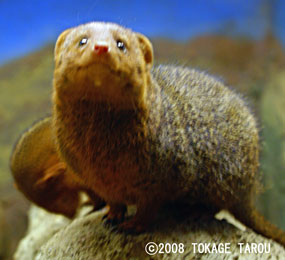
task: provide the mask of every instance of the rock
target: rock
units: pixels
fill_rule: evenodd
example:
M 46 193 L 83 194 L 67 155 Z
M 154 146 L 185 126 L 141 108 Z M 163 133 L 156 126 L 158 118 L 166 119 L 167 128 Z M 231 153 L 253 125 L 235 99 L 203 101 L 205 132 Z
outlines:
M 14 253 L 17 247 L 19 242 L 25 234 L 27 228 L 28 222 L 27 212 L 30 204 L 14 187 L 11 181 L 0 186 L 0 259 L 12 259 Z
M 102 224 L 102 218 L 106 211 L 106 209 L 88 214 L 86 214 L 87 210 L 83 208 L 78 217 L 71 221 L 61 216 L 48 213 L 32 205 L 29 216 L 30 224 L 26 237 L 21 242 L 15 255 L 15 260 L 36 259 L 36 260 L 55 259 L 95 259 L 195 259 L 278 259 L 278 256 L 285 256 L 285 251 L 283 247 L 275 242 L 256 234 L 252 231 L 248 229 L 244 231 L 238 229 L 224 221 L 220 221 L 203 215 L 198 218 L 192 217 L 180 217 L 169 215 L 165 213 L 161 215 L 159 220 L 152 230 L 146 233 L 138 235 L 119 233 L 113 227 Z M 158 253 L 151 257 L 144 251 L 148 242 L 155 242 L 164 253 Z M 257 244 L 257 249 L 261 250 L 270 250 L 270 253 L 255 253 L 253 247 Z M 170 245 L 179 252 L 173 253 L 167 253 Z M 221 253 L 225 249 L 226 243 L 230 243 L 227 248 L 230 253 Z M 244 243 L 242 248 L 242 254 L 238 243 Z M 220 249 L 217 253 L 214 248 Z M 159 244 L 164 243 L 164 248 Z M 248 251 L 250 248 L 252 252 Z
M 14 255 L 14 260 L 30 260 L 34 258 L 40 248 L 60 230 L 69 224 L 71 221 L 63 216 L 49 213 L 43 209 L 42 209 L 34 205 L 29 209 L 29 224 L 26 237 L 22 239 Z

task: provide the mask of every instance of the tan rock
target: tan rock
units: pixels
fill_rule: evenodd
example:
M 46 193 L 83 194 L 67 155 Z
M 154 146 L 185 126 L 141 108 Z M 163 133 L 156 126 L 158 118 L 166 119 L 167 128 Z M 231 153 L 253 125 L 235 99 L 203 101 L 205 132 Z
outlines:
M 102 218 L 104 214 L 104 210 L 87 215 L 88 207 L 83 208 L 78 217 L 72 221 L 61 216 L 48 213 L 32 205 L 30 212 L 30 225 L 26 236 L 21 242 L 15 255 L 15 260 L 35 259 L 39 260 L 52 259 L 132 259 L 282 259 L 285 255 L 285 251 L 282 246 L 247 229 L 243 231 L 223 221 L 216 220 L 207 216 L 201 216 L 197 219 L 191 217 L 178 219 L 174 216 L 165 217 L 161 215 L 157 225 L 152 230 L 147 233 L 136 235 L 125 234 L 119 233 L 110 227 L 105 226 L 102 222 Z M 164 253 L 158 253 L 154 256 L 150 256 L 145 252 L 145 248 L 148 242 L 155 242 Z M 166 253 L 169 249 L 167 243 L 171 245 L 175 249 L 179 250 L 179 244 L 182 243 L 180 249 L 181 253 Z M 266 250 L 270 249 L 270 253 L 255 253 L 253 248 L 255 244 L 262 250 Z M 223 253 L 215 252 L 220 247 L 220 252 L 225 248 L 226 243 L 230 243 L 229 248 L 230 253 Z M 240 248 L 238 243 L 244 243 L 242 253 L 240 253 Z M 207 251 L 207 243 L 210 243 L 209 249 Z M 253 252 L 246 251 L 251 248 Z M 164 248 L 159 244 L 164 243 Z M 198 243 L 195 247 L 193 243 Z

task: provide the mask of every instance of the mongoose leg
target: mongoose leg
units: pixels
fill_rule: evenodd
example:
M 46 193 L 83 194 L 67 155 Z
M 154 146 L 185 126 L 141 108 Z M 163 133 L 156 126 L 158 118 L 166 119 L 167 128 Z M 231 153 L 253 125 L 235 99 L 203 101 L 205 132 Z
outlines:
M 137 211 L 135 215 L 130 219 L 126 221 L 125 221 L 119 225 L 119 229 L 120 231 L 124 231 L 132 233 L 140 233 L 145 231 L 153 221 L 156 218 L 159 207 L 157 204 L 152 202 L 148 203 L 144 202 L 145 203 L 139 204 L 137 206 Z
M 112 203 L 108 203 L 109 207 L 110 208 L 108 212 L 103 218 L 103 219 L 107 219 L 105 221 L 105 223 L 110 224 L 117 224 L 123 221 L 124 219 L 127 208 L 125 205 L 121 204 Z
M 85 190 L 84 190 L 87 194 L 89 197 L 88 201 L 85 202 L 84 205 L 92 205 L 93 207 L 92 211 L 89 213 L 91 213 L 98 210 L 102 208 L 106 205 L 105 201 L 94 192 L 92 190 L 88 189 L 87 189 Z

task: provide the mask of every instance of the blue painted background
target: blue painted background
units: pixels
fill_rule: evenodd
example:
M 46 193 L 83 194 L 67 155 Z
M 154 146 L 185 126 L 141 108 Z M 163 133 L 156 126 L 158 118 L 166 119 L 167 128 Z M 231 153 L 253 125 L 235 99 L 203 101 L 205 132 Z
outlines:
M 17 0 L 13 1 L 5 0 L 0 0 L 0 65 L 11 59 L 25 54 L 50 42 L 54 42 L 61 31 L 69 27 L 94 20 L 111 21 L 130 27 L 134 30 L 139 31 L 151 37 L 159 36 L 171 38 L 178 40 L 186 40 L 197 35 L 210 33 L 229 34 L 233 36 L 242 36 L 256 38 L 262 37 L 268 28 L 268 21 L 270 21 L 270 26 L 277 37 L 285 44 L 285 1 L 281 0 L 266 1 L 262 0 L 196 0 L 180 1 L 170 0 L 145 0 L 141 1 L 123 0 L 84 0 L 52 0 L 48 1 L 34 0 Z M 265 5 L 270 2 L 271 12 L 268 18 L 268 9 Z

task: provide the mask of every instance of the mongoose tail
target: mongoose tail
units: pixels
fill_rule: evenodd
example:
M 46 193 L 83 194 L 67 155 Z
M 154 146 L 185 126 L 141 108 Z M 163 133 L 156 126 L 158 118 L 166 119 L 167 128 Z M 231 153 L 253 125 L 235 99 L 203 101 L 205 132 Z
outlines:
M 273 224 L 266 220 L 264 216 L 256 209 L 253 207 L 248 206 L 246 211 L 241 211 L 241 208 L 246 208 L 244 207 L 239 207 L 231 210 L 235 217 L 237 218 L 248 227 L 252 229 L 256 232 L 268 238 L 272 239 L 281 244 L 285 247 L 285 232 Z

